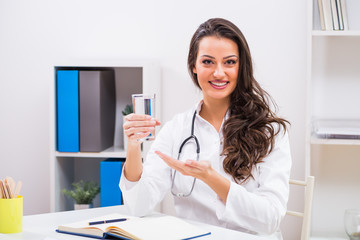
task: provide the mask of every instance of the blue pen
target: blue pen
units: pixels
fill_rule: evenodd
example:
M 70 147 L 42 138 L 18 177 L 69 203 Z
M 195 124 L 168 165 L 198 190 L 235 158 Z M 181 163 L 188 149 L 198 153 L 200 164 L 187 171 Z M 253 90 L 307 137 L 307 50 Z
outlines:
M 119 219 L 113 219 L 100 221 L 90 222 L 89 221 L 89 225 L 105 224 L 106 223 L 120 222 L 128 220 L 125 218 L 121 218 Z

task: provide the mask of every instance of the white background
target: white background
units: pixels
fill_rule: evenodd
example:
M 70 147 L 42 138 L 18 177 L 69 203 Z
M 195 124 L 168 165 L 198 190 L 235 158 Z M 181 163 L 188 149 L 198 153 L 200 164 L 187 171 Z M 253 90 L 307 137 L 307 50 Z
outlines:
M 248 41 L 253 58 L 256 78 L 265 89 L 273 96 L 279 107 L 279 115 L 286 118 L 291 122 L 290 137 L 293 159 L 292 178 L 304 179 L 305 145 L 306 68 L 306 28 L 307 24 L 306 1 L 292 0 L 237 0 L 229 1 L 209 0 L 205 1 L 185 0 L 180 1 L 150 0 L 129 1 L 117 0 L 56 0 L 52 1 L 40 0 L 24 1 L 0 0 L 0 178 L 7 176 L 23 181 L 24 215 L 49 212 L 50 208 L 49 183 L 50 139 L 50 103 L 51 83 L 55 79 L 49 79 L 47 73 L 49 66 L 79 59 L 101 60 L 128 59 L 153 59 L 159 62 L 162 70 L 162 123 L 170 120 L 175 113 L 183 111 L 194 105 L 200 97 L 199 91 L 194 87 L 186 68 L 187 55 L 190 39 L 199 24 L 212 17 L 222 17 L 233 21 L 243 32 Z M 286 217 L 287 222 L 283 230 L 286 239 L 295 239 L 299 231 L 298 221 Z M 302 194 L 294 201 L 290 202 L 290 206 L 302 207 Z

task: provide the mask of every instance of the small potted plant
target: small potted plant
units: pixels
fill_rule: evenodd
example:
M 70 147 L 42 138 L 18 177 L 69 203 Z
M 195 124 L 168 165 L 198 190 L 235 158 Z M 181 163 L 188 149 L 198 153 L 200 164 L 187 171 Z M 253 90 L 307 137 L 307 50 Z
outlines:
M 97 183 L 96 183 L 92 181 L 84 181 L 82 180 L 78 182 L 75 182 L 72 184 L 73 188 L 72 190 L 63 189 L 62 191 L 66 196 L 70 197 L 75 200 L 74 209 L 76 210 L 80 209 L 84 209 L 92 207 L 92 204 L 94 199 L 99 192 L 100 194 L 100 188 Z
M 125 116 L 131 113 L 133 113 L 133 106 L 129 104 L 128 105 L 127 104 L 122 112 L 123 116 L 123 124 L 125 121 Z M 126 150 L 127 146 L 127 137 L 124 132 L 123 136 L 124 150 Z
M 133 106 L 129 104 L 128 105 L 127 104 L 122 112 L 123 116 L 125 116 L 131 113 L 133 113 Z

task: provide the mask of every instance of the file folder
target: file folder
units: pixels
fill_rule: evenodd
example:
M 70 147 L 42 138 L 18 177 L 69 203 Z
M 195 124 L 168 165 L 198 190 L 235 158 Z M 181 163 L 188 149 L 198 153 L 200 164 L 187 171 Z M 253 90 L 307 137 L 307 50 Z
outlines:
M 100 202 L 101 207 L 113 206 L 122 204 L 122 195 L 119 185 L 123 163 L 122 159 L 108 159 L 100 162 L 100 189 L 101 187 L 100 196 Z
M 79 102 L 80 110 L 80 152 L 100 152 L 114 145 L 115 120 L 115 81 L 114 72 L 109 70 L 79 70 Z
M 78 70 L 57 70 L 56 75 L 57 110 L 57 150 L 61 152 L 79 152 L 79 86 L 78 77 L 79 73 Z

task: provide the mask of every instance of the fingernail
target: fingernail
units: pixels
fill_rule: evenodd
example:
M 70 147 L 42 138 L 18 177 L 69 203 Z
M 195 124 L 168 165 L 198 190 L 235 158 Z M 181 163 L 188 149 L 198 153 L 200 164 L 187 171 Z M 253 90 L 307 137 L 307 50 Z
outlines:
M 193 161 L 191 160 L 187 160 L 185 161 L 187 165 L 188 164 L 191 165 Z

